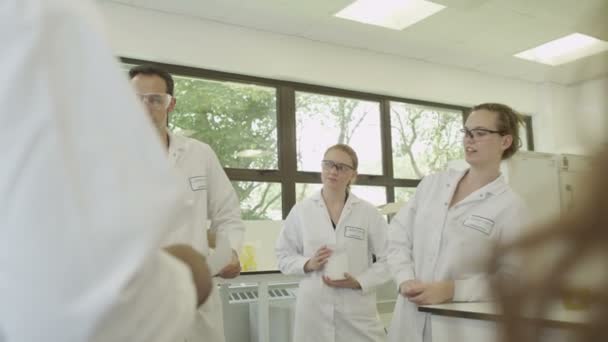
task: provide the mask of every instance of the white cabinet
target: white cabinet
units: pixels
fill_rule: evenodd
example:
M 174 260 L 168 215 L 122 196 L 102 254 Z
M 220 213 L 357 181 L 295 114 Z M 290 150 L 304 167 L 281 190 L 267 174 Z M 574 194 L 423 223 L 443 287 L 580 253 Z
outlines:
M 584 186 L 585 176 L 591 168 L 591 158 L 577 155 L 561 155 L 524 151 L 520 151 L 502 167 L 509 184 L 524 200 L 529 208 L 530 220 L 533 225 L 555 219 L 573 209 L 576 205 L 581 203 L 586 190 Z

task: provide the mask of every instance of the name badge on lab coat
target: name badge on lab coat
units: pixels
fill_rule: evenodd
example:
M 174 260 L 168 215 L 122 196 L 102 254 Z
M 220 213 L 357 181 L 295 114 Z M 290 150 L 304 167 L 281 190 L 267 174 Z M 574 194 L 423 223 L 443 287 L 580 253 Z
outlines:
M 364 240 L 365 238 L 365 230 L 361 228 L 349 226 L 346 226 L 345 229 L 345 234 L 344 232 L 345 237 L 358 239 L 359 240 Z
M 206 188 L 206 176 L 197 176 L 193 177 L 190 177 L 189 179 L 192 191 L 196 191 L 205 190 Z
M 492 231 L 495 224 L 493 220 L 479 216 L 475 215 L 471 215 L 463 222 L 464 226 L 477 230 L 487 235 L 490 235 Z

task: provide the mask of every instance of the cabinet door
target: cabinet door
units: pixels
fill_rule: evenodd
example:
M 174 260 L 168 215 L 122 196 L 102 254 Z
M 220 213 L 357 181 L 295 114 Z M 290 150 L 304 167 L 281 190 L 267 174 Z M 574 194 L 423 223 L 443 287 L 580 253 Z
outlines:
M 562 215 L 572 210 L 583 201 L 583 195 L 590 189 L 584 189 L 587 185 L 585 181 L 588 179 L 588 174 L 591 169 L 591 158 L 582 156 L 570 155 L 563 155 L 561 162 L 560 183 Z
M 555 155 L 542 153 L 530 152 L 520 152 L 510 160 L 507 165 L 507 175 L 508 181 L 513 190 L 521 196 L 526 203 L 529 211 L 531 225 L 534 226 L 538 223 L 546 222 L 548 220 L 559 217 L 561 205 L 560 201 L 559 174 L 559 157 Z

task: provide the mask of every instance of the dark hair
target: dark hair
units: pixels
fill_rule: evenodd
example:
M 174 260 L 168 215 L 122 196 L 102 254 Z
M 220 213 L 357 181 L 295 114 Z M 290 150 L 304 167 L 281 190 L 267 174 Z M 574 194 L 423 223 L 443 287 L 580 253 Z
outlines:
M 485 103 L 474 106 L 470 111 L 470 113 L 480 110 L 486 110 L 497 114 L 497 130 L 501 132 L 502 135 L 511 135 L 513 139 L 511 146 L 504 151 L 502 157 L 503 160 L 508 159 L 516 153 L 522 145 L 519 130 L 519 125 L 524 123 L 519 113 L 518 113 L 510 107 L 506 105 L 498 103 Z
M 131 80 L 136 76 L 140 74 L 147 75 L 155 75 L 160 77 L 164 80 L 166 87 L 166 92 L 173 96 L 174 88 L 174 81 L 171 75 L 165 70 L 157 66 L 151 64 L 141 65 L 133 67 L 129 71 L 129 76 Z

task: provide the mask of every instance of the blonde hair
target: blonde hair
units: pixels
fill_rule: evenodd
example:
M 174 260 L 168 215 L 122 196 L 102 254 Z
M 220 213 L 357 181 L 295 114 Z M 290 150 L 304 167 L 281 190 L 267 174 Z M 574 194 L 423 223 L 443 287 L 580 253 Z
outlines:
M 511 135 L 513 139 L 511 146 L 504 151 L 502 157 L 503 160 L 508 159 L 516 153 L 522 145 L 522 141 L 520 135 L 519 125 L 524 123 L 522 116 L 510 107 L 506 105 L 498 103 L 485 103 L 474 106 L 469 113 L 480 110 L 486 110 L 497 114 L 497 130 L 503 135 Z
M 350 158 L 353 165 L 352 166 L 355 172 L 357 172 L 358 166 L 358 157 L 356 153 L 353 148 L 348 145 L 344 144 L 336 144 L 332 146 L 331 146 L 325 151 L 324 156 L 327 155 L 328 152 L 332 150 L 338 150 L 347 154 Z M 347 188 L 347 190 L 350 190 L 350 186 L 356 181 L 356 176 L 348 183 Z
M 324 154 L 324 156 L 330 151 L 335 149 L 343 152 L 347 154 L 350 158 L 352 162 L 354 170 L 357 171 L 358 167 L 358 158 L 356 153 L 353 148 L 348 145 L 344 144 L 335 144 L 327 149 Z

